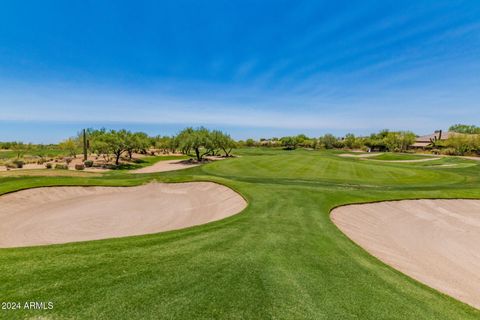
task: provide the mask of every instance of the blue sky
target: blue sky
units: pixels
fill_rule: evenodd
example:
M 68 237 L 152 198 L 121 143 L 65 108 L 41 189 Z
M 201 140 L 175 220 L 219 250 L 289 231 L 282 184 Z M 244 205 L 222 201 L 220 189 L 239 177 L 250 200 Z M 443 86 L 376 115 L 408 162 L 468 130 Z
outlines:
M 47 1 L 2 1 L 0 8 L 0 140 L 20 139 L 35 142 L 53 142 L 74 134 L 82 127 L 126 128 L 146 131 L 151 134 L 172 134 L 186 125 L 203 125 L 228 131 L 236 138 L 278 136 L 302 132 L 315 136 L 330 132 L 339 135 L 349 132 L 363 134 L 386 128 L 412 130 L 420 134 L 461 122 L 480 124 L 480 1 L 221 1 Z

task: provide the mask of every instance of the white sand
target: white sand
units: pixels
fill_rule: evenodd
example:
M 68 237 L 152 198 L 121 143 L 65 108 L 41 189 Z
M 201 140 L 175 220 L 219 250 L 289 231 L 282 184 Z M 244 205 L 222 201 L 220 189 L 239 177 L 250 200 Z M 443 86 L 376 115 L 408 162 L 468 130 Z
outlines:
M 201 164 L 187 164 L 183 162 L 185 160 L 163 160 L 165 161 L 160 161 L 150 166 L 135 170 L 130 171 L 133 173 L 149 173 L 162 172 L 178 170 L 185 169 L 192 167 L 194 167 L 199 165 Z
M 132 170 L 131 173 L 149 173 L 162 172 L 178 170 L 187 169 L 191 167 L 195 167 L 201 165 L 201 163 L 185 163 L 185 159 L 181 160 L 166 160 L 160 161 L 150 166 L 135 170 Z M 216 156 L 206 156 L 205 159 L 213 161 L 225 160 L 227 158 Z
M 480 200 L 407 200 L 345 206 L 334 209 L 331 214 L 332 221 L 350 238 L 374 256 L 400 271 L 425 284 L 475 307 L 480 309 Z
M 461 156 L 460 158 L 471 160 L 480 161 L 480 156 L 475 157 L 469 156 Z
M 156 183 L 135 187 L 57 187 L 30 189 L 0 196 L 0 247 L 15 247 L 41 245 L 110 238 L 153 233 L 184 228 L 214 221 L 236 214 L 246 207 L 246 202 L 240 195 L 225 186 L 208 182 L 166 184 Z

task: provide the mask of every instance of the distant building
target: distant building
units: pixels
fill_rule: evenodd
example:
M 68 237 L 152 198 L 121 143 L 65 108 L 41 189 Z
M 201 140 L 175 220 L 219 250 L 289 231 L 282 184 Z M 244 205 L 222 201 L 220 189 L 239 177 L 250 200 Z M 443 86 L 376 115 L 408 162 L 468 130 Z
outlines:
M 281 145 L 280 141 L 276 140 L 268 139 L 260 139 L 262 140 L 258 143 L 262 146 L 279 146 Z
M 427 135 L 417 137 L 414 144 L 410 147 L 415 148 L 429 148 L 435 146 L 436 142 L 438 141 L 442 141 L 446 140 L 453 135 L 454 135 L 454 132 L 444 132 L 441 130 L 436 130 L 434 133 Z

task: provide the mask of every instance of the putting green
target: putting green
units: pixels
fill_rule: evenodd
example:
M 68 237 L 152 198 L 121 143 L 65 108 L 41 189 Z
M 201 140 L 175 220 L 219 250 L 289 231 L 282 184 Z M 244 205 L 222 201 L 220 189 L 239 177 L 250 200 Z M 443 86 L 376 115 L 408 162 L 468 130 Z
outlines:
M 330 209 L 343 204 L 398 199 L 427 198 L 480 198 L 480 177 L 477 167 L 439 169 L 410 164 L 379 163 L 342 158 L 328 152 L 288 151 L 265 149 L 246 149 L 235 152 L 241 157 L 174 172 L 134 175 L 123 172 L 111 172 L 102 176 L 68 177 L 0 177 L 0 193 L 38 186 L 73 185 L 132 186 L 155 180 L 164 182 L 211 181 L 227 185 L 242 194 L 250 204 L 243 213 L 205 225 L 182 230 L 143 236 L 50 246 L 0 250 L 0 290 L 3 301 L 52 301 L 55 307 L 50 310 L 0 310 L 0 318 L 17 319 L 32 317 L 59 319 L 156 319 L 160 318 L 193 319 L 479 319 L 480 311 L 436 291 L 391 268 L 370 255 L 343 235 L 329 219 Z M 465 163 L 456 158 L 453 163 Z

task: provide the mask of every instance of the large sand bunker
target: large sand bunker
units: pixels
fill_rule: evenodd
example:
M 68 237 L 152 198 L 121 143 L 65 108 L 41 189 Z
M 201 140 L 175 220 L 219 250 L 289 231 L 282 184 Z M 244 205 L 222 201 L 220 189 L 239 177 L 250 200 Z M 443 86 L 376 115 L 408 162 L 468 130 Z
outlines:
M 480 200 L 406 200 L 404 201 L 390 201 L 378 203 L 345 206 L 334 209 L 331 214 L 332 221 L 350 238 L 373 255 L 386 263 L 408 275 L 436 289 L 480 309 Z
M 146 234 L 178 229 L 211 222 L 236 214 L 246 207 L 246 202 L 239 194 L 222 185 L 206 182 L 168 184 L 156 183 L 135 187 L 54 187 L 31 189 L 0 196 L 0 247 L 16 247 L 62 243 Z

